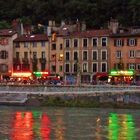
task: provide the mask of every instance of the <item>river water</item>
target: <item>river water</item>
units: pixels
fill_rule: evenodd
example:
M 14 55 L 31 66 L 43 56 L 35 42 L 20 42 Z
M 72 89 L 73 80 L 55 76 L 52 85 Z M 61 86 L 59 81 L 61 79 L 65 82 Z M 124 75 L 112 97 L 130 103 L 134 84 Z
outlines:
M 35 107 L 36 108 L 18 107 L 4 106 L 0 106 L 0 140 L 140 140 L 140 110 L 115 109 L 106 109 L 84 108 L 67 108 L 45 107 L 41 108 Z

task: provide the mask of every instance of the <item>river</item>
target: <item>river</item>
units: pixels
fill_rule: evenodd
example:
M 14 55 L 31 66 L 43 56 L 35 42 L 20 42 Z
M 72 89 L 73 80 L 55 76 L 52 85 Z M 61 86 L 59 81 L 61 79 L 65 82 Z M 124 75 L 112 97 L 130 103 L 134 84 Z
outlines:
M 140 110 L 115 109 L 106 109 L 84 108 L 66 108 L 60 107 L 62 108 L 56 107 L 26 107 L 4 106 L 0 106 L 0 140 L 140 140 Z

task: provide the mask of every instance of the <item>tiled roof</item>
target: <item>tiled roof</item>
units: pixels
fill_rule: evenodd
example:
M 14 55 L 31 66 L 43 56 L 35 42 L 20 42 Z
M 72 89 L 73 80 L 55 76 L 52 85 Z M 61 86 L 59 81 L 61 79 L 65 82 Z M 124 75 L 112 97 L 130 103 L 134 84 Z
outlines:
M 11 36 L 17 33 L 15 32 L 17 31 L 15 31 L 11 29 L 1 29 L 0 32 L 0 36 Z
M 126 33 L 121 33 L 111 34 L 110 37 L 139 37 L 140 35 L 140 33 L 135 33 L 130 32 Z
M 48 36 L 45 34 L 37 34 L 33 35 L 23 35 L 19 37 L 14 40 L 16 42 L 24 42 L 29 41 L 27 42 L 38 41 L 48 41 Z
M 107 29 L 100 29 L 98 30 L 92 30 L 81 32 L 76 32 L 71 34 L 72 37 L 96 37 L 109 36 L 111 33 L 111 31 Z

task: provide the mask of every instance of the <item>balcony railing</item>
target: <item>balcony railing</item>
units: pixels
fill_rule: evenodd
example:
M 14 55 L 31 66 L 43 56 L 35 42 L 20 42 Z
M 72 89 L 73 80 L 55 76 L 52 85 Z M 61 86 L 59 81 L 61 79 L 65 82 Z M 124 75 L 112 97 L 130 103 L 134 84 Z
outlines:
M 28 64 L 29 63 L 29 59 L 27 58 L 22 58 L 22 62 Z
M 20 58 L 13 58 L 13 63 L 20 63 Z
M 39 59 L 40 63 L 46 63 L 46 58 L 41 58 Z
M 33 58 L 32 61 L 32 63 L 37 64 L 38 63 L 38 59 L 37 58 Z

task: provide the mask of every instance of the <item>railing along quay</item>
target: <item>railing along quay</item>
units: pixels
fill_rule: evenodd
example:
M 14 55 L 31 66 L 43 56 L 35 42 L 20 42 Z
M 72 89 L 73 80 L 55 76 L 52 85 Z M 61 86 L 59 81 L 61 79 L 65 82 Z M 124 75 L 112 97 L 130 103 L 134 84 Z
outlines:
M 79 86 L 81 87 L 75 86 L 48 86 L 42 85 L 44 86 L 40 85 L 17 85 L 19 86 L 13 85 L 1 85 L 0 88 L 0 93 L 8 92 L 8 93 L 12 92 L 11 93 L 15 92 L 16 93 L 25 93 L 32 92 L 36 93 L 41 92 L 41 93 L 43 92 L 52 93 L 50 92 L 61 93 L 59 92 L 64 93 L 62 92 L 66 93 L 75 92 L 73 93 L 92 92 L 116 92 L 117 90 L 117 92 L 121 91 L 119 92 L 128 91 L 140 91 L 140 86 L 136 86 L 122 85 L 95 85 L 87 86 L 89 85 L 83 86 Z

